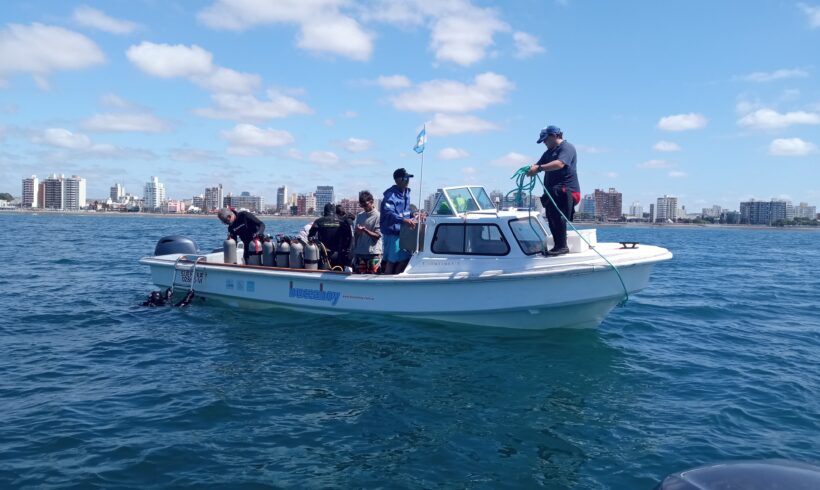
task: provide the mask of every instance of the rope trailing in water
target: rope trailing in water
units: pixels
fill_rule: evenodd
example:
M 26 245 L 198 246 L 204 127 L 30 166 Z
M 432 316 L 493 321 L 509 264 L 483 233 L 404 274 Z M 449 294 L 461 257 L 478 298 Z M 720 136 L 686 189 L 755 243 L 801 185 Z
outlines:
M 511 194 L 516 194 L 516 199 L 525 193 L 529 195 L 530 211 L 531 214 L 532 192 L 538 182 L 541 184 L 542 188 L 546 187 L 539 174 L 529 177 L 527 176 L 530 166 L 524 166 L 515 172 L 511 178 L 515 181 L 517 187 L 506 194 L 507 198 Z M 565 215 L 558 206 L 549 192 L 545 192 L 545 194 L 562 218 L 583 241 L 614 270 L 620 282 L 624 292 L 624 297 L 618 304 L 618 306 L 623 306 L 628 302 L 629 298 L 628 290 L 618 268 L 592 245 L 588 241 Z M 529 218 L 530 225 L 537 236 L 539 235 L 534 226 L 531 217 Z M 542 245 L 544 252 L 546 249 L 546 240 Z

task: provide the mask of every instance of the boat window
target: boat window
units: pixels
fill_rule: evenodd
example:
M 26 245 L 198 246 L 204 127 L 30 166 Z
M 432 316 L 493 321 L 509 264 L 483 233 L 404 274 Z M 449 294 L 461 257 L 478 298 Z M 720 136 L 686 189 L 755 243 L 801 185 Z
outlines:
M 530 255 L 542 252 L 545 246 L 546 240 L 546 233 L 538 220 L 533 217 L 527 218 L 515 219 L 510 221 L 510 226 L 514 236 L 525 254 Z
M 495 209 L 495 205 L 483 187 L 471 187 L 470 190 L 477 200 L 478 204 L 481 209 Z
M 461 213 L 473 211 L 477 211 L 479 209 L 478 205 L 467 188 L 463 187 L 461 188 L 452 188 L 445 191 L 456 209 L 455 208 L 456 213 Z
M 433 253 L 440 254 L 467 255 L 487 255 L 496 256 L 507 255 L 511 249 L 500 228 L 494 224 L 442 224 L 437 226 L 432 242 L 431 249 Z
M 451 216 L 455 214 L 448 203 L 447 199 L 443 192 L 439 192 L 435 195 L 437 196 L 435 204 L 434 203 L 432 214 L 435 215 L 440 215 Z

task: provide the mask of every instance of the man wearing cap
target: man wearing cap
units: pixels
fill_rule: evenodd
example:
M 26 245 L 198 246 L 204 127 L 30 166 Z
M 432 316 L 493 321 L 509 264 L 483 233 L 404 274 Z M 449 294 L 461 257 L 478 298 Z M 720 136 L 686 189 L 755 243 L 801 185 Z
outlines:
M 409 251 L 400 249 L 399 239 L 402 222 L 415 229 L 415 223 L 412 219 L 412 214 L 410 206 L 410 197 L 409 180 L 414 176 L 410 174 L 403 168 L 398 168 L 393 174 L 395 184 L 384 192 L 380 210 L 380 227 L 383 243 L 383 274 L 398 274 L 404 271 L 411 256 Z
M 569 142 L 564 140 L 562 130 L 556 126 L 551 125 L 541 130 L 537 143 L 544 143 L 547 149 L 537 163 L 533 164 L 526 175 L 532 176 L 541 171 L 546 172 L 545 185 L 545 194 L 541 197 L 541 201 L 545 208 L 549 227 L 555 244 L 553 248 L 546 255 L 562 255 L 568 253 L 566 223 L 561 213 L 571 222 L 573 218 L 575 205 L 580 202 L 580 186 L 577 175 L 576 168 L 577 156 L 575 147 Z

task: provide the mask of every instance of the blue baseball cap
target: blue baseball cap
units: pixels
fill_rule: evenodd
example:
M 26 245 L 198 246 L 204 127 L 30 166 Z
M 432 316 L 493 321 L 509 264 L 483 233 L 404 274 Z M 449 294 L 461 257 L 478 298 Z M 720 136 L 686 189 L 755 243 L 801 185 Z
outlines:
M 541 143 L 550 135 L 557 135 L 563 133 L 559 127 L 551 125 L 542 129 L 541 129 L 539 137 L 537 144 Z

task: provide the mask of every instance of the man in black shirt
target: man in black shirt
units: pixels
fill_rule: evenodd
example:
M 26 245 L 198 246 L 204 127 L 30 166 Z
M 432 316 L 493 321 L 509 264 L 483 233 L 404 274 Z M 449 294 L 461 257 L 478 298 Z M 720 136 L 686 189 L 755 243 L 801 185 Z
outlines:
M 562 255 L 568 253 L 566 225 L 561 213 L 571 222 L 573 218 L 575 205 L 580 202 L 580 186 L 576 172 L 577 156 L 575 147 L 563 138 L 563 134 L 560 128 L 551 125 L 541 130 L 537 144 L 545 143 L 547 149 L 537 163 L 531 166 L 527 175 L 532 176 L 543 170 L 546 174 L 545 183 L 545 195 L 540 199 L 545 209 L 550 230 L 554 241 L 554 248 L 548 251 L 547 255 Z M 547 197 L 546 192 L 552 197 L 552 201 Z
M 340 220 L 336 214 L 336 207 L 331 203 L 327 203 L 323 210 L 323 216 L 319 218 L 315 221 L 308 234 L 309 238 L 317 237 L 327 250 L 330 262 L 332 267 L 338 266 L 343 267 L 348 265 L 348 255 L 352 238 L 352 233 L 349 225 L 346 221 Z
M 232 208 L 222 208 L 218 213 L 218 219 L 228 226 L 229 237 L 235 240 L 241 239 L 244 244 L 243 260 L 246 264 L 249 256 L 250 244 L 258 235 L 263 235 L 266 225 L 250 212 L 246 211 L 237 211 Z

